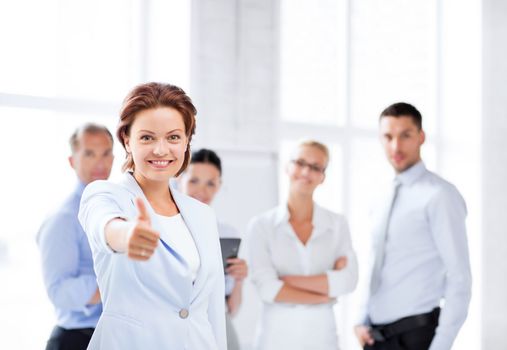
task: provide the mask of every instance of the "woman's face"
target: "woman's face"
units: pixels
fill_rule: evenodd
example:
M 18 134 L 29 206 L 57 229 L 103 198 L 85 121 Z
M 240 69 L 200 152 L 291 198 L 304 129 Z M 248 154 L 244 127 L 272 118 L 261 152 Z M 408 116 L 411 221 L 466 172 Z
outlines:
M 289 165 L 287 167 L 287 171 L 290 181 L 290 192 L 293 193 L 312 195 L 317 186 L 323 182 L 325 178 L 325 169 L 328 160 L 325 153 L 316 147 L 310 146 L 300 146 L 294 153 Z
M 163 181 L 167 182 L 169 178 L 174 176 L 180 169 L 183 163 L 188 144 L 188 140 L 185 133 L 185 127 L 182 115 L 175 109 L 168 107 L 160 107 L 141 111 L 137 114 L 131 127 L 129 136 L 125 138 L 125 143 L 127 152 L 131 153 L 135 167 L 134 174 L 142 179 L 154 181 Z
M 182 175 L 180 181 L 181 188 L 184 193 L 206 204 L 210 205 L 219 189 L 221 184 L 221 177 L 218 168 L 212 164 L 206 163 L 193 163 L 188 166 L 186 170 Z

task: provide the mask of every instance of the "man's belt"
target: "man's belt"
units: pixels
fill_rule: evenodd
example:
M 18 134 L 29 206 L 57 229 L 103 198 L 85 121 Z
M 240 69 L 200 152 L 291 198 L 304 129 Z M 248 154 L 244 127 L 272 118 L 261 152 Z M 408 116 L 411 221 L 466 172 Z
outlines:
M 389 338 L 402 333 L 418 328 L 430 325 L 437 326 L 440 312 L 440 308 L 438 307 L 428 313 L 422 314 L 406 317 L 394 322 L 388 324 L 378 325 L 371 325 L 371 335 L 375 341 L 384 341 Z

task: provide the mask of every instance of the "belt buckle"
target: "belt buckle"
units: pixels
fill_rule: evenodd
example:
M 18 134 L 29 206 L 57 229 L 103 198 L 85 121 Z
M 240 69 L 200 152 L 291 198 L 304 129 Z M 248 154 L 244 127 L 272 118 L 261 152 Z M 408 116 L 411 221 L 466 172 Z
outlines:
M 376 341 L 382 342 L 386 340 L 386 339 L 381 329 L 377 328 L 372 328 L 370 333 L 373 339 Z

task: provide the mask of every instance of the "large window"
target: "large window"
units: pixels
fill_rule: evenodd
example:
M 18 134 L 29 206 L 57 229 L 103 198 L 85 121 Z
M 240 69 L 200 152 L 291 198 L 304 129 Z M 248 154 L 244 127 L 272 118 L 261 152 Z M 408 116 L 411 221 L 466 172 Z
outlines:
M 0 231 L 0 279 L 3 283 L 1 294 L 2 303 L 0 349 L 42 349 L 55 322 L 53 310 L 44 290 L 35 238 L 38 228 L 44 219 L 72 190 L 76 180 L 67 160 L 69 154 L 68 139 L 75 128 L 85 122 L 99 122 L 114 131 L 117 121 L 117 114 L 123 97 L 135 84 L 146 81 L 167 81 L 188 89 L 190 78 L 190 2 L 177 0 L 120 0 L 106 1 L 92 0 L 84 2 L 22 0 L 0 2 L 0 41 L 3 45 L 0 60 L 0 158 L 2 162 L 0 181 L 2 224 Z M 118 175 L 124 155 L 120 145 L 116 144 L 113 174 Z
M 325 142 L 331 149 L 331 164 L 325 182 L 315 197 L 318 203 L 346 215 L 350 223 L 353 241 L 360 263 L 360 276 L 365 276 L 365 264 L 370 235 L 368 227 L 368 214 L 373 199 L 388 182 L 393 174 L 382 152 L 377 133 L 378 117 L 383 108 L 394 102 L 403 101 L 414 104 L 422 112 L 427 141 L 423 148 L 423 158 L 428 168 L 442 175 L 456 185 L 473 208 L 469 213 L 468 227 L 470 234 L 473 270 L 479 271 L 480 266 L 477 229 L 481 210 L 474 204 L 479 202 L 478 149 L 479 144 L 473 130 L 479 125 L 480 95 L 480 65 L 476 54 L 466 57 L 463 53 L 480 52 L 478 1 L 468 1 L 460 5 L 459 11 L 448 4 L 444 6 L 438 1 L 387 1 L 363 0 L 345 1 L 331 0 L 320 3 L 318 9 L 311 0 L 281 0 L 280 69 L 281 75 L 280 92 L 281 135 L 280 150 L 280 200 L 286 200 L 287 177 L 284 170 L 295 142 L 301 138 L 312 138 Z M 358 307 L 356 297 L 359 292 L 342 299 L 336 308 L 341 347 L 345 349 L 359 349 L 352 330 Z M 463 330 L 455 345 L 456 349 L 476 349 L 480 347 L 478 307 L 479 299 L 475 298 L 465 327 L 474 331 Z M 460 38 L 467 37 L 471 48 L 465 49 Z M 467 96 L 467 104 L 462 104 L 461 96 Z M 464 79 L 472 83 L 463 85 Z
M 402 100 L 415 104 L 422 112 L 428 137 L 423 156 L 428 167 L 455 183 L 467 201 L 469 212 L 468 226 L 474 277 L 474 296 L 470 315 L 456 344 L 455 349 L 480 349 L 480 234 L 479 140 L 476 136 L 480 126 L 480 0 L 449 2 L 434 0 L 347 0 L 303 0 L 280 0 L 280 90 L 279 199 L 285 201 L 287 186 L 285 168 L 295 143 L 302 138 L 315 138 L 327 144 L 332 153 L 325 183 L 318 191 L 315 199 L 323 206 L 346 215 L 350 224 L 354 245 L 360 261 L 365 261 L 369 237 L 367 215 L 372 197 L 393 176 L 377 140 L 377 116 L 389 104 Z M 54 322 L 53 310 L 43 287 L 35 236 L 43 219 L 72 189 L 75 177 L 67 162 L 68 150 L 67 140 L 74 128 L 86 121 L 96 121 L 114 129 L 121 100 L 133 85 L 146 81 L 168 81 L 190 90 L 190 14 L 192 0 L 91 0 L 83 2 L 56 0 L 7 0 L 0 2 L 0 122 L 0 159 L 2 163 L 0 178 L 2 225 L 0 229 L 0 280 L 5 284 L 0 290 L 2 300 L 0 348 L 42 349 Z M 358 349 L 351 329 L 357 308 L 354 293 L 335 306 L 342 349 Z M 124 155 L 120 145 L 116 144 L 113 174 L 118 174 Z M 240 172 L 249 171 L 254 156 L 241 154 Z M 277 185 L 262 185 L 273 194 Z

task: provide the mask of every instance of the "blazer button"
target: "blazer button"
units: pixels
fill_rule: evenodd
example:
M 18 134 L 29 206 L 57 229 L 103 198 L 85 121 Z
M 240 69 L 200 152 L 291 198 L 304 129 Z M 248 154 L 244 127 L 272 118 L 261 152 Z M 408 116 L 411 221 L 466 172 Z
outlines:
M 186 319 L 188 317 L 189 313 L 190 312 L 186 309 L 182 309 L 179 311 L 179 315 L 181 319 Z

